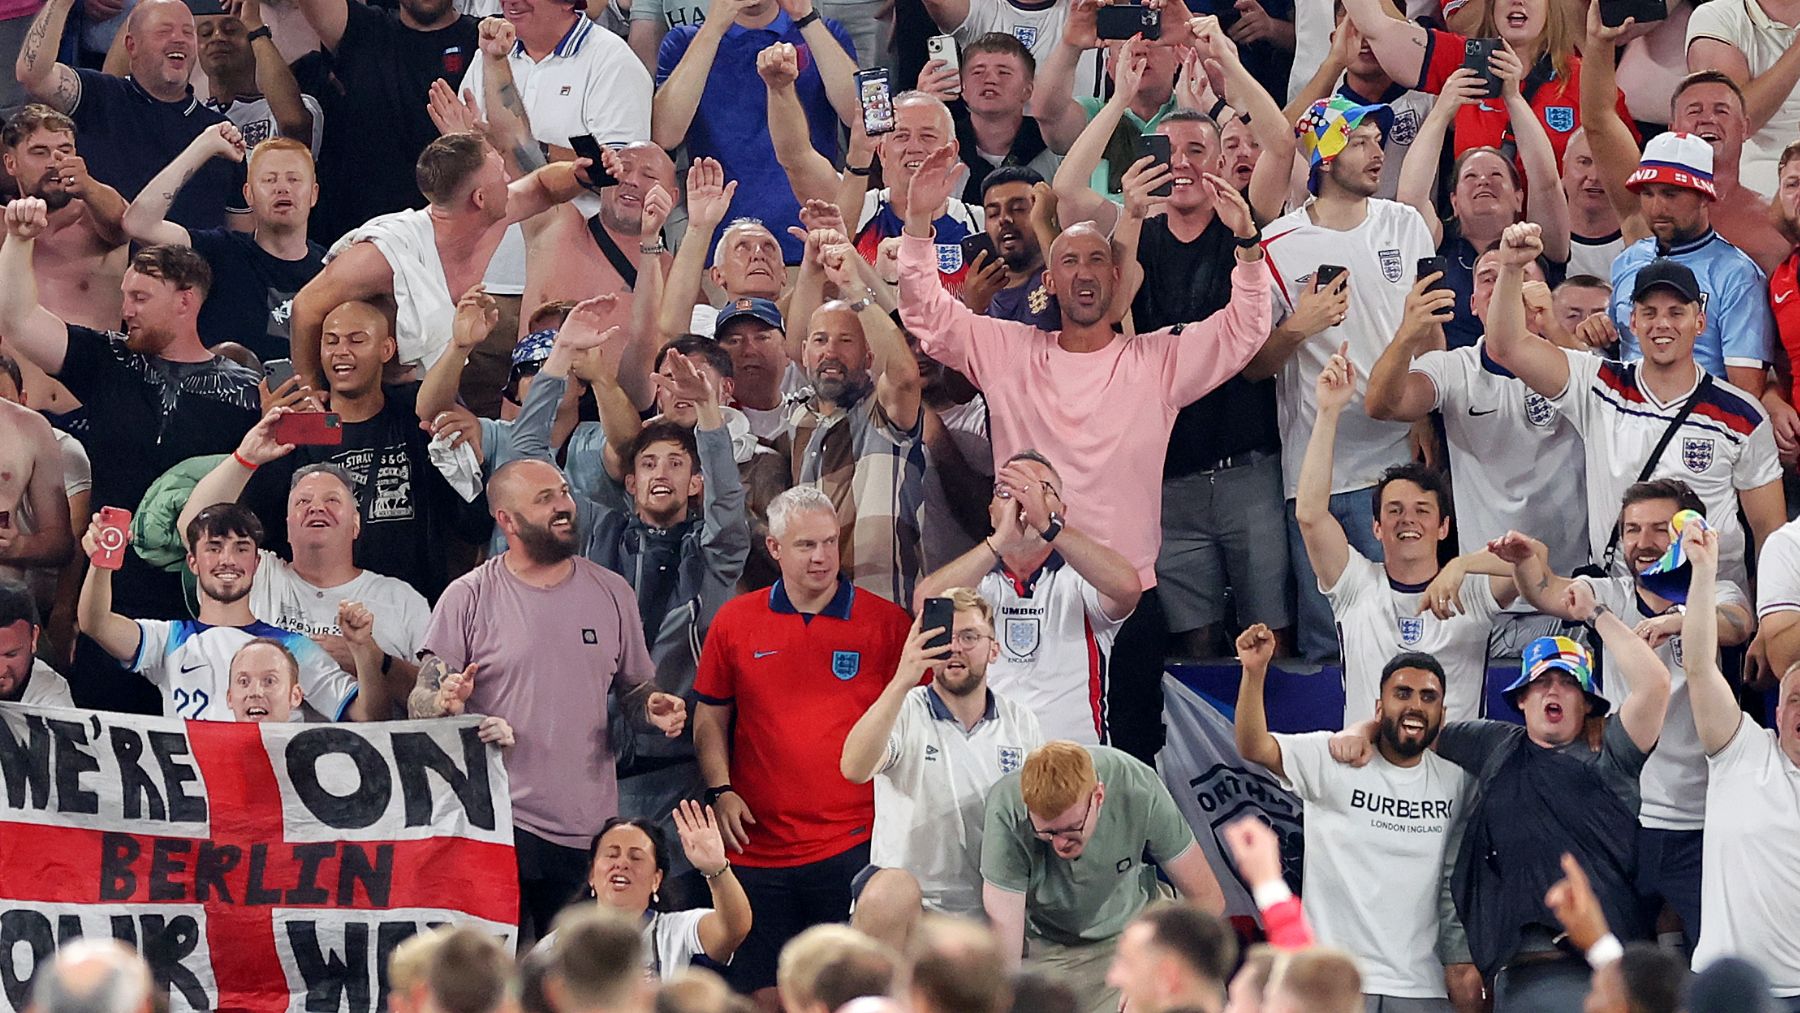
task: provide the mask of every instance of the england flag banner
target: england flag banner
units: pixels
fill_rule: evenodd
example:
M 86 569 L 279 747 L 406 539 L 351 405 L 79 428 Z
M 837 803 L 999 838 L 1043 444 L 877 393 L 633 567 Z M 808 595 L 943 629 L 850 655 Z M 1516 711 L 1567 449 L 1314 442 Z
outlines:
M 443 924 L 470 925 L 490 932 L 512 951 L 518 902 L 508 780 L 499 750 L 478 740 L 476 717 L 366 724 L 188 722 L 158 717 L 0 704 L 0 1012 L 24 1009 L 32 977 L 52 959 L 58 946 L 80 937 L 115 937 L 144 953 L 173 1010 L 368 1011 L 384 1008 L 387 958 L 399 943 L 422 929 Z
M 1247 816 L 1259 816 L 1272 826 L 1281 842 L 1284 876 L 1295 893 L 1299 894 L 1303 841 L 1302 803 L 1261 766 L 1245 760 L 1237 753 L 1232 719 L 1211 701 L 1168 674 L 1163 677 L 1164 711 L 1168 740 L 1156 759 L 1159 773 L 1200 844 L 1225 895 L 1227 917 L 1260 924 L 1257 908 L 1231 860 L 1221 832 L 1225 826 Z

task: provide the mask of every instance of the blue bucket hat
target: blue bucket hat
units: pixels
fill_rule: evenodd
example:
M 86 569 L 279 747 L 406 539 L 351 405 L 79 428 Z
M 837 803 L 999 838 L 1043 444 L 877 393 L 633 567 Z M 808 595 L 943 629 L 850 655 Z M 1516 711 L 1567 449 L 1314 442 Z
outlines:
M 1520 674 L 1503 692 L 1505 699 L 1516 708 L 1525 690 L 1533 681 L 1554 670 L 1561 670 L 1570 674 L 1581 688 L 1589 703 L 1591 716 L 1603 716 L 1610 710 L 1611 702 L 1597 692 L 1592 672 L 1591 657 L 1585 646 L 1570 638 L 1562 636 L 1547 636 L 1534 639 L 1523 652 Z

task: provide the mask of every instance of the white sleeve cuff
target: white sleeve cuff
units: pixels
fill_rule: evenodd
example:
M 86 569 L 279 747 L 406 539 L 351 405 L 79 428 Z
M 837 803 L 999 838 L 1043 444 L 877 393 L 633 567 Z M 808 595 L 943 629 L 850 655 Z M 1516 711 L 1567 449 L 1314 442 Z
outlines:
M 1621 959 L 1623 955 L 1623 947 L 1617 936 L 1609 932 L 1586 950 L 1586 958 L 1591 967 L 1597 969 Z
M 1273 881 L 1259 885 L 1253 890 L 1253 898 L 1259 910 L 1266 910 L 1293 897 L 1291 890 L 1283 880 L 1278 879 Z

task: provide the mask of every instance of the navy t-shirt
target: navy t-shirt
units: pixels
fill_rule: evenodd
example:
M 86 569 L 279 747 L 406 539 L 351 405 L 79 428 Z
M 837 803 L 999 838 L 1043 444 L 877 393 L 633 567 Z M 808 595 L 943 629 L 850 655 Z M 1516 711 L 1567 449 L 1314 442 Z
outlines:
M 157 100 L 129 77 L 120 78 L 81 68 L 77 72 L 82 90 L 70 115 L 77 127 L 77 145 L 93 177 L 117 190 L 129 202 L 200 133 L 227 118 L 193 98 L 192 92 L 176 103 Z M 244 195 L 245 171 L 244 164 L 216 158 L 208 161 L 180 191 L 165 218 L 190 230 L 222 227 L 228 211 L 249 213 Z
M 325 248 L 309 241 L 306 255 L 298 261 L 281 260 L 256 244 L 253 234 L 226 229 L 190 231 L 190 245 L 210 264 L 213 275 L 212 286 L 198 318 L 198 331 L 207 346 L 230 340 L 246 346 L 261 359 L 282 358 L 289 354 L 289 322 L 293 295 L 322 270 Z

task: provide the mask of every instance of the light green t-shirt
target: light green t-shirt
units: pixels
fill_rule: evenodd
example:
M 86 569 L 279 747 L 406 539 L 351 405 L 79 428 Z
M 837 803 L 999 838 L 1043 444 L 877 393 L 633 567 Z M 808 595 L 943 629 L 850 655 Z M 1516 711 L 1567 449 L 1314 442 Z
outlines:
M 1128 108 L 1124 112 L 1113 138 L 1090 180 L 1090 189 L 1122 206 L 1122 176 L 1139 155 L 1134 140 L 1141 134 L 1154 131 L 1165 115 L 1179 107 L 1176 99 L 1172 96 L 1167 103 L 1147 120 L 1141 119 Z M 1076 96 L 1076 100 L 1090 123 L 1105 104 L 1105 100 L 1095 97 Z
M 1022 797 L 1018 771 L 999 780 L 987 796 L 981 871 L 984 880 L 1001 889 L 1026 894 L 1027 933 L 1064 945 L 1106 941 L 1116 936 L 1156 894 L 1156 873 L 1145 861 L 1146 854 L 1160 864 L 1175 858 L 1197 842 L 1156 771 L 1122 751 L 1102 746 L 1088 746 L 1104 791 L 1092 837 L 1079 857 L 1072 861 L 1057 857 L 1050 843 L 1037 839 Z

